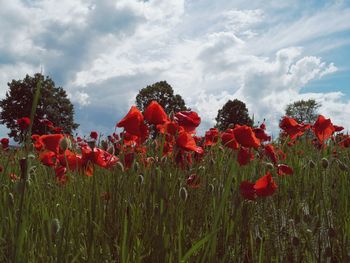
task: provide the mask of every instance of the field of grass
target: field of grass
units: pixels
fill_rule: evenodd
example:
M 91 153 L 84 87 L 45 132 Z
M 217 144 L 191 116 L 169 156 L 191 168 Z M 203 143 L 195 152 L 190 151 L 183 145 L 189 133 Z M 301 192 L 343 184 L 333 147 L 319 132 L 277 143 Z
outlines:
M 24 149 L 2 151 L 0 162 L 3 170 L 0 174 L 0 262 L 219 262 L 350 262 L 350 176 L 347 166 L 350 162 L 350 152 L 346 149 L 339 150 L 334 157 L 332 146 L 319 151 L 311 144 L 300 142 L 293 146 L 280 145 L 287 157 L 284 163 L 295 169 L 292 175 L 278 176 L 275 171 L 270 170 L 278 187 L 272 196 L 258 198 L 254 201 L 246 200 L 240 195 L 240 183 L 245 180 L 255 181 L 273 167 L 257 157 L 248 166 L 240 166 L 236 160 L 237 153 L 218 144 L 207 150 L 204 158 L 187 169 L 180 168 L 171 158 L 155 158 L 148 166 L 137 158 L 128 170 L 119 163 L 111 169 L 95 168 L 94 175 L 89 177 L 80 172 L 67 171 L 68 182 L 64 185 L 57 183 L 53 168 L 42 165 L 34 155 L 28 159 L 28 178 L 15 178 L 9 174 L 21 175 L 20 159 L 26 155 Z M 197 174 L 199 184 L 189 184 L 187 178 L 192 174 Z M 152 155 L 151 149 L 147 155 Z

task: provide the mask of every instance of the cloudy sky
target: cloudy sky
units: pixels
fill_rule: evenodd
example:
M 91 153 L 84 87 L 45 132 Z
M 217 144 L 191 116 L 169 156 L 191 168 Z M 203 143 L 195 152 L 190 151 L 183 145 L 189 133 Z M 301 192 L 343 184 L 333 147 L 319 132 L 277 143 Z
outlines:
M 301 99 L 313 98 L 322 104 L 320 111 L 335 123 L 350 128 L 350 1 L 292 0 L 250 0 L 95 0 L 10 0 L 0 0 L 0 98 L 5 97 L 8 82 L 42 70 L 69 93 L 76 110 L 75 120 L 81 124 L 78 133 L 83 134 L 95 130 L 105 133 L 113 132 L 115 123 L 123 117 L 134 102 L 136 95 L 141 88 L 158 81 L 165 80 L 184 98 L 187 105 L 202 116 L 201 132 L 213 125 L 218 110 L 227 100 L 237 98 L 244 101 L 256 122 L 265 119 L 271 132 L 277 131 L 278 121 L 288 103 Z M 0 126 L 0 136 L 5 136 L 6 129 Z

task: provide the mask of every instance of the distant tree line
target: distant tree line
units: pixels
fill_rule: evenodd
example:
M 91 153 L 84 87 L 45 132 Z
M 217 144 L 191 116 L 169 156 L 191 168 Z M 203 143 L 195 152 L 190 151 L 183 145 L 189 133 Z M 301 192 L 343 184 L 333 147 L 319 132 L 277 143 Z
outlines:
M 16 141 L 21 141 L 23 130 L 21 130 L 17 122 L 19 118 L 29 117 L 33 98 L 38 82 L 41 82 L 41 94 L 33 127 L 33 133 L 42 134 L 48 131 L 44 121 L 49 120 L 56 126 L 60 128 L 63 132 L 72 133 L 78 126 L 73 119 L 74 109 L 65 92 L 62 87 L 55 87 L 55 84 L 50 77 L 44 77 L 42 74 L 38 73 L 32 77 L 28 75 L 22 80 L 12 80 L 12 82 L 8 83 L 9 89 L 4 99 L 0 101 L 0 123 L 5 125 L 12 131 L 8 134 Z M 175 94 L 173 88 L 165 81 L 160 81 L 141 89 L 137 94 L 135 102 L 137 107 L 142 111 L 154 100 L 158 102 L 164 109 L 167 114 L 171 115 L 177 112 L 191 110 L 186 105 L 184 100 L 179 94 Z M 254 122 L 250 116 L 245 103 L 237 99 L 233 99 L 226 102 L 221 109 L 218 110 L 215 127 L 222 131 L 228 128 L 232 128 L 236 125 L 244 125 L 253 126 Z M 293 118 L 300 123 L 313 123 L 317 118 L 317 110 L 321 105 L 313 99 L 296 101 L 288 104 L 285 110 L 285 116 Z

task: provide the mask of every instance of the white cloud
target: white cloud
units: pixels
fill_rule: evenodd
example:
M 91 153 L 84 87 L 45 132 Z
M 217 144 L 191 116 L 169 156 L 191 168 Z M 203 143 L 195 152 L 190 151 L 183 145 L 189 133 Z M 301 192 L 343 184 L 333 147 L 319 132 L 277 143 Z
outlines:
M 308 1 L 251 1 L 247 7 L 247 1 L 171 0 L 167 1 L 159 0 L 110 0 L 18 1 L 0 1 L 0 82 L 2 94 L 7 82 L 14 78 L 23 78 L 25 74 L 40 70 L 39 65 L 44 65 L 45 72 L 68 91 L 73 102 L 80 107 L 75 111 L 82 125 L 80 131 L 89 132 L 88 124 L 107 130 L 126 113 L 139 89 L 157 81 L 166 80 L 172 85 L 175 91 L 183 96 L 189 107 L 199 112 L 203 120 L 202 131 L 212 126 L 218 110 L 229 99 L 239 98 L 245 102 L 256 120 L 268 119 L 272 131 L 276 132 L 277 122 L 287 103 L 300 98 L 315 98 L 323 105 L 321 109 L 323 113 L 350 126 L 346 118 L 350 111 L 344 94 L 333 91 L 314 93 L 305 93 L 304 87 L 313 80 L 321 79 L 346 66 L 332 63 L 332 59 L 322 59 L 322 52 L 330 52 L 350 43 L 349 37 L 340 37 L 335 34 L 350 31 L 350 9 L 345 2 L 333 3 L 316 7 Z

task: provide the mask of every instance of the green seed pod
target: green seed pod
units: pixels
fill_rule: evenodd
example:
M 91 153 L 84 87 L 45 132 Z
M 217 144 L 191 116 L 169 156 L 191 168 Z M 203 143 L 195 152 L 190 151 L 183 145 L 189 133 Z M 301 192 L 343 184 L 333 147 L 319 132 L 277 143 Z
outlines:
M 274 165 L 272 163 L 268 162 L 266 163 L 265 164 L 266 168 L 269 170 L 273 170 L 274 169 Z
M 321 166 L 325 169 L 327 169 L 329 165 L 329 161 L 325 158 L 322 158 L 321 161 Z
M 72 147 L 72 143 L 70 139 L 66 136 L 60 140 L 60 148 L 65 151 L 65 150 L 73 148 Z
M 309 167 L 311 168 L 315 168 L 316 165 L 314 161 L 312 160 L 310 160 L 309 163 Z
M 338 161 L 338 166 L 340 169 L 340 170 L 344 171 L 348 171 L 348 166 L 339 160 Z

